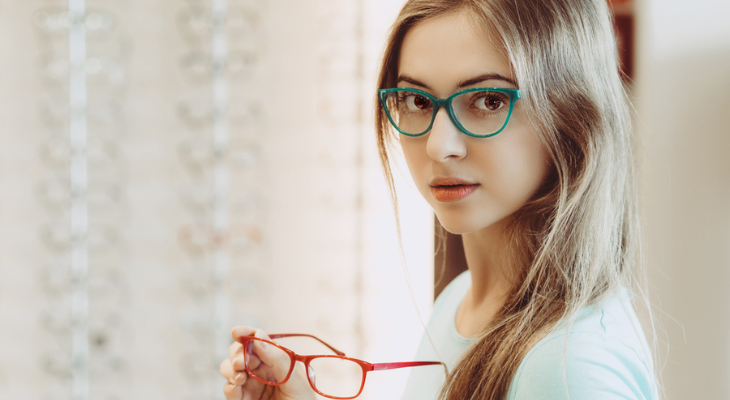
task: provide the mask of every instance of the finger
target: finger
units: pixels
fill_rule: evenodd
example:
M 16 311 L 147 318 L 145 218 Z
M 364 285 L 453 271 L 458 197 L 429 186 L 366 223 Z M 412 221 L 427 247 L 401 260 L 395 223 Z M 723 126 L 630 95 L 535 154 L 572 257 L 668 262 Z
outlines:
M 241 349 L 241 355 L 234 357 L 233 362 L 234 370 L 244 371 L 247 364 L 249 370 L 254 370 L 258 368 L 262 362 L 255 349 L 255 345 L 253 341 L 248 342 L 247 349 Z M 267 340 L 271 340 L 270 338 L 263 330 L 257 329 L 252 333 L 255 337 Z M 245 350 L 245 359 L 243 354 Z
M 238 341 L 240 337 L 245 336 L 251 336 L 255 334 L 257 330 L 254 328 L 242 325 L 241 325 L 234 327 L 231 332 L 231 334 L 232 338 L 236 341 Z
M 247 373 L 239 371 L 234 370 L 230 360 L 227 359 L 220 363 L 219 372 L 227 381 L 229 383 L 240 386 L 245 384 L 248 377 Z
M 282 381 L 286 379 L 292 366 L 293 361 L 290 355 L 284 350 L 273 344 L 258 340 L 250 342 L 246 350 L 246 359 L 248 363 L 249 371 L 262 378 L 272 381 Z M 260 361 L 259 365 L 254 368 L 253 363 L 256 355 Z
M 224 394 L 227 400 L 244 400 L 244 390 L 242 386 L 235 385 L 227 382 L 224 386 Z
M 253 355 L 258 356 L 259 360 L 266 365 L 273 366 L 277 360 L 272 354 L 275 353 L 281 353 L 276 351 L 272 352 L 268 343 L 259 341 L 249 342 L 249 348 L 246 349 L 247 355 Z M 270 337 L 262 330 L 256 330 L 254 337 L 266 340 L 271 341 Z M 253 357 L 250 357 L 249 363 L 249 367 L 253 369 L 251 362 L 253 361 Z
M 234 359 L 235 355 L 241 352 L 242 347 L 241 343 L 237 342 L 234 341 L 229 347 L 229 349 L 228 353 L 229 359 Z
M 247 383 L 243 387 L 243 400 L 266 400 L 271 399 L 273 391 L 271 390 L 276 388 L 273 386 L 266 385 L 254 379 L 249 379 Z
M 249 370 L 254 370 L 260 366 L 261 362 L 258 356 L 254 354 L 252 350 L 249 350 L 244 356 L 243 352 L 239 353 L 231 360 L 232 368 L 234 371 L 243 372 L 247 372 L 246 366 L 247 364 Z M 249 348 L 252 348 L 253 344 L 249 344 Z
M 252 342 L 252 349 L 246 353 L 247 355 L 254 354 L 259 358 L 262 363 L 270 367 L 277 366 L 286 367 L 287 371 L 291 363 L 291 358 L 286 352 L 268 343 L 260 341 Z M 253 359 L 255 357 L 249 357 L 249 364 Z M 252 367 L 250 363 L 248 367 Z
M 272 340 L 263 330 L 259 329 L 255 330 L 254 336 L 259 338 L 271 341 Z
M 232 328 L 231 335 L 235 342 L 229 346 L 229 358 L 232 364 L 233 370 L 241 372 L 246 371 L 242 346 L 238 341 L 244 336 L 253 336 L 258 335 L 258 337 L 268 337 L 263 331 L 250 327 L 242 325 Z M 250 357 L 250 353 L 247 355 L 249 368 L 257 368 L 261 361 L 256 357 Z
M 245 372 L 245 365 L 244 361 L 243 348 L 241 344 L 235 341 L 229 348 L 229 360 L 231 364 L 232 370 L 239 372 Z

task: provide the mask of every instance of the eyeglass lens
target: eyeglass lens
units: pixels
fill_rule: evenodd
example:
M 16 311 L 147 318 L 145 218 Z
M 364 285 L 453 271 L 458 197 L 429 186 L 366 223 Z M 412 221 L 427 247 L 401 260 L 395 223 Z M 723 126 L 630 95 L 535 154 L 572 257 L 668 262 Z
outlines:
M 334 398 L 352 398 L 358 395 L 362 387 L 365 373 L 359 363 L 339 356 L 323 356 L 310 359 L 308 371 L 308 377 L 313 387 L 323 395 Z M 266 348 L 262 347 L 265 343 L 259 340 L 253 339 L 246 345 L 246 353 L 245 362 L 252 375 L 269 384 L 276 384 L 284 381 L 292 367 L 293 361 L 291 355 L 278 347 L 267 344 Z
M 351 398 L 357 396 L 361 389 L 364 376 L 364 372 L 360 364 L 347 359 L 334 356 L 335 357 L 320 357 L 310 360 L 310 380 L 317 390 L 322 393 L 332 397 Z
M 466 92 L 453 98 L 451 105 L 456 118 L 461 125 L 472 134 L 481 135 L 489 135 L 501 130 L 509 116 L 511 98 L 506 93 L 485 90 Z M 415 92 L 401 91 L 387 93 L 385 104 L 388 112 L 396 126 L 402 131 L 409 134 L 421 134 L 426 132 L 431 124 L 434 117 L 433 102 L 427 97 Z
M 293 361 L 288 353 L 277 347 L 259 340 L 252 339 L 246 346 L 246 352 L 245 361 L 248 371 L 257 378 L 269 384 L 276 384 L 285 381 L 293 364 Z

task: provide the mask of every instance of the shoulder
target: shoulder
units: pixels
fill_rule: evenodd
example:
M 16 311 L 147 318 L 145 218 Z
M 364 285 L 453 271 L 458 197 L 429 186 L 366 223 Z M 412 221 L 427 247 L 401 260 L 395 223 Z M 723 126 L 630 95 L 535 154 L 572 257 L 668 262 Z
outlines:
M 617 295 L 600 307 L 586 309 L 572 326 L 561 325 L 533 347 L 524 358 L 510 386 L 508 399 L 561 399 L 584 400 L 633 399 L 656 399 L 656 387 L 650 353 L 643 333 L 625 292 Z

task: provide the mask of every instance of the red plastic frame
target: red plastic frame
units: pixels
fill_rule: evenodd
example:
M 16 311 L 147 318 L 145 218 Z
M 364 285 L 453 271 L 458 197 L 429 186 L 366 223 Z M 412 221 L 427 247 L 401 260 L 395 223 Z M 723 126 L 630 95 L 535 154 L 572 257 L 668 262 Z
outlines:
M 402 368 L 435 365 L 442 365 L 448 375 L 448 371 L 444 362 L 430 361 L 402 362 L 388 363 L 371 363 L 354 358 L 346 357 L 344 352 L 342 352 L 320 339 L 312 335 L 306 334 L 291 333 L 287 334 L 273 334 L 268 336 L 272 339 L 291 337 L 308 337 L 317 340 L 338 355 L 312 355 L 304 356 L 296 354 L 291 350 L 271 341 L 251 336 L 242 336 L 237 339 L 243 346 L 244 362 L 246 370 L 251 377 L 265 384 L 276 386 L 281 385 L 287 382 L 294 368 L 297 361 L 304 363 L 305 368 L 308 372 L 310 363 L 313 359 L 322 358 L 338 358 L 351 361 L 360 365 L 363 371 L 363 378 L 358 393 L 351 397 L 337 397 L 320 392 L 315 386 L 308 373 L 307 378 L 312 389 L 318 394 L 328 398 L 342 400 L 349 399 L 353 399 L 359 396 L 364 388 L 367 373 L 371 371 L 378 371 Z M 276 347 L 289 354 L 292 361 L 285 378 L 280 382 L 268 382 L 256 376 L 249 370 L 246 349 L 248 345 L 251 341 L 260 341 Z

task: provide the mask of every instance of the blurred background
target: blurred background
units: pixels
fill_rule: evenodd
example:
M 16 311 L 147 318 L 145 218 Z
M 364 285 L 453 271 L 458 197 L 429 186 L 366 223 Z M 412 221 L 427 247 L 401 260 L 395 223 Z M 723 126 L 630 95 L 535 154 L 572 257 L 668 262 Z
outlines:
M 0 0 L 0 399 L 223 399 L 218 369 L 230 343 L 230 328 L 240 323 L 260 327 L 269 333 L 296 332 L 315 334 L 351 356 L 373 362 L 412 361 L 434 298 L 433 216 L 412 185 L 404 163 L 395 165 L 405 253 L 400 251 L 392 209 L 379 165 L 371 120 L 376 70 L 387 30 L 403 1 L 393 0 Z M 730 3 L 711 0 L 613 0 L 621 49 L 637 114 L 647 272 L 657 325 L 659 365 L 669 399 L 730 399 L 730 76 Z M 363 399 L 397 399 L 407 374 L 407 370 L 370 373 Z

